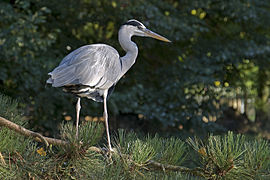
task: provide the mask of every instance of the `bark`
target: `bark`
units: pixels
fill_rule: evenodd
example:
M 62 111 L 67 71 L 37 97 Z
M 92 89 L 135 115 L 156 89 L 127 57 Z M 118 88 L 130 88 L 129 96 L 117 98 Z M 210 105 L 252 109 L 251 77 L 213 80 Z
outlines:
M 31 137 L 34 138 L 35 141 L 42 142 L 48 146 L 50 144 L 54 145 L 58 145 L 62 146 L 64 145 L 68 145 L 68 142 L 58 139 L 46 137 L 42 135 L 39 133 L 31 131 L 25 128 L 10 121 L 2 117 L 0 117 L 0 126 L 3 126 L 9 128 L 9 129 L 14 131 L 18 133 L 27 137 Z

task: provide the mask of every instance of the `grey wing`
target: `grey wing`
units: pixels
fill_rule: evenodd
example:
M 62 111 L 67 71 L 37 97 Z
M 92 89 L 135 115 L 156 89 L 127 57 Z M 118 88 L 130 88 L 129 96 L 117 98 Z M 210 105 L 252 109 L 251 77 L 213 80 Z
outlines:
M 87 45 L 79 48 L 72 52 L 63 59 L 58 67 L 48 74 L 51 76 L 47 81 L 47 83 L 51 83 L 53 87 L 59 87 L 63 86 L 68 85 L 80 84 L 102 89 L 107 89 L 117 82 L 121 73 L 121 64 L 118 53 L 115 49 L 110 46 L 103 44 L 96 44 L 92 45 Z

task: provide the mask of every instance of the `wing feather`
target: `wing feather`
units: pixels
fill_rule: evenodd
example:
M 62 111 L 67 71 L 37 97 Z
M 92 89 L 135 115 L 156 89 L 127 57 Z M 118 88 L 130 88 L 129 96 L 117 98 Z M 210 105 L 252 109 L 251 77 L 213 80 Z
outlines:
M 118 80 L 121 73 L 121 65 L 118 52 L 110 46 L 103 44 L 97 44 L 93 45 L 87 45 L 77 49 L 72 52 L 65 57 L 58 66 L 51 72 L 48 74 L 51 76 L 47 81 L 47 83 L 51 83 L 53 87 L 59 87 L 67 85 L 78 84 L 93 86 L 97 88 L 104 89 L 109 88 Z

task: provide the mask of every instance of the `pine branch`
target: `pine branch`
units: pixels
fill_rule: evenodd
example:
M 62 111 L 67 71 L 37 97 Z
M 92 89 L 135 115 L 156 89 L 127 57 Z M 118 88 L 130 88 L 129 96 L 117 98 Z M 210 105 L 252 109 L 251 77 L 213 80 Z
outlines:
M 25 128 L 10 121 L 0 116 L 0 126 L 3 126 L 9 128 L 9 129 L 14 131 L 18 133 L 27 137 L 32 137 L 35 141 L 40 142 L 41 142 L 47 145 L 49 144 L 62 146 L 66 146 L 70 144 L 66 141 L 61 140 L 59 139 L 46 137 L 40 134 L 41 133 L 34 132 Z M 97 153 L 104 154 L 104 150 L 100 148 L 92 146 L 88 150 L 92 151 Z
M 208 174 L 208 172 L 205 172 L 205 170 L 201 168 L 196 168 L 192 169 L 181 166 L 177 166 L 173 165 L 165 164 L 160 163 L 153 160 L 149 160 L 147 163 L 147 166 L 165 171 L 166 170 L 172 171 L 176 171 L 184 173 L 188 173 L 193 175 L 196 176 L 205 177 L 205 174 Z M 92 146 L 87 150 L 102 154 L 107 154 L 109 153 L 103 150 L 103 149 Z M 131 162 L 132 160 L 133 159 L 128 156 L 130 155 L 122 154 L 115 149 L 112 153 L 119 153 L 119 154 L 123 159 L 123 157 L 129 159 Z
M 2 117 L 0 117 L 0 126 L 3 126 L 9 128 L 9 129 L 14 131 L 18 133 L 27 137 L 31 137 L 36 141 L 41 142 L 48 146 L 49 144 L 56 145 L 65 146 L 69 144 L 68 142 L 58 139 L 46 137 L 42 135 L 39 133 L 31 131 L 25 128 L 10 121 Z
M 0 117 L 0 126 L 4 126 L 14 131 L 27 137 L 33 137 L 36 141 L 44 143 L 47 145 L 49 144 L 56 145 L 65 146 L 69 144 L 68 142 L 58 139 L 46 137 L 40 134 L 29 130 L 6 119 L 2 117 Z M 201 170 L 197 168 L 195 169 L 190 169 L 185 167 L 169 165 L 162 164 L 152 160 L 148 161 L 148 165 L 149 165 L 156 168 L 164 170 L 169 170 L 183 172 L 190 173 L 194 175 L 201 176 L 203 177 L 203 174 L 200 172 Z M 92 146 L 88 150 L 92 151 L 97 153 L 104 154 L 104 150 L 100 148 Z
M 198 168 L 192 169 L 181 166 L 169 165 L 156 162 L 157 161 L 150 160 L 149 162 L 148 160 L 148 165 L 153 167 L 156 168 L 160 169 L 164 171 L 166 170 L 177 171 L 186 173 L 190 173 L 190 174 L 202 177 L 205 177 L 203 171 L 204 173 L 204 170 L 200 168 Z
M 137 160 L 132 158 L 129 153 L 125 154 L 121 154 L 121 152 L 116 149 L 112 152 L 110 152 L 106 149 L 93 146 L 90 147 L 86 149 L 89 151 L 104 155 L 110 158 L 112 157 L 110 153 L 117 153 L 123 160 L 127 159 L 134 165 L 139 167 L 137 168 L 142 168 L 146 169 L 151 168 L 160 170 L 165 171 L 174 171 L 194 175 L 192 176 L 208 177 L 210 178 L 214 175 L 221 177 L 227 175 L 229 171 L 233 170 L 235 171 L 229 177 L 234 177 L 235 173 L 237 173 L 246 177 L 251 177 L 248 171 L 242 171 L 242 169 L 234 169 L 233 165 L 229 166 L 229 168 L 224 170 L 220 172 L 215 173 L 211 172 L 206 169 L 197 167 L 193 169 L 181 166 L 172 165 L 168 164 L 163 164 L 159 162 L 152 160 L 151 156 L 147 156 L 145 161 L 140 160 L 141 157 L 139 157 L 139 165 Z M 49 144 L 67 147 L 70 145 L 73 145 L 72 141 L 52 138 L 46 137 L 38 133 L 29 130 L 6 119 L 0 116 L 0 125 L 8 128 L 18 133 L 27 137 L 32 137 L 36 141 L 41 142 L 47 145 Z M 246 158 L 255 156 L 255 160 L 248 160 L 249 163 L 256 162 L 261 159 L 265 159 L 265 157 L 269 157 L 269 151 L 267 151 L 268 143 L 257 142 L 257 144 L 252 143 L 252 146 L 245 146 L 249 148 L 249 153 Z M 213 150 L 210 152 L 215 153 L 216 157 L 220 157 L 215 150 L 221 147 L 225 148 L 222 145 L 214 146 L 210 143 L 211 147 L 206 147 L 211 150 L 205 151 L 207 150 L 202 151 L 199 145 L 195 143 L 191 142 L 195 148 L 195 152 L 196 151 L 203 156 L 202 157 L 206 156 L 208 151 Z M 236 144 L 243 144 L 237 142 L 243 141 L 243 138 L 237 136 L 235 141 L 233 138 L 232 134 L 229 133 L 225 138 L 225 142 L 230 142 L 230 144 L 226 143 L 223 143 L 224 144 L 230 147 L 229 145 L 236 141 Z M 237 151 L 233 155 L 235 160 L 246 151 L 239 147 L 234 147 L 234 151 Z M 218 137 L 211 137 L 210 142 L 214 141 L 222 143 L 222 141 L 222 139 L 218 139 Z M 4 158 L 2 157 L 0 152 L 0 163 L 5 164 Z M 263 176 L 269 176 L 269 174 L 260 174 Z M 253 149 L 260 149 L 254 153 Z M 83 141 L 87 146 L 87 141 Z M 145 152 L 150 152 L 148 148 Z M 212 169 L 216 170 L 215 165 Z M 141 147 L 141 143 L 137 145 Z M 92 146 L 96 143 L 91 143 Z M 260 155 L 262 151 L 264 154 Z M 69 135 L 72 136 L 73 132 Z M 90 139 L 87 136 L 86 139 Z M 220 149 L 218 152 L 222 152 Z M 263 163 L 266 164 L 267 162 Z

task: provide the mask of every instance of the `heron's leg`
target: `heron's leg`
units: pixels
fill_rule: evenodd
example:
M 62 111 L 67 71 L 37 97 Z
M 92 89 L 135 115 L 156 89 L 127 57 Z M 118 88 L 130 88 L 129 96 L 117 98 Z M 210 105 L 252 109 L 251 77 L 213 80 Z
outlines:
M 103 98 L 104 96 L 104 117 L 105 121 L 106 131 L 108 142 L 108 147 L 110 151 L 114 151 L 113 150 L 111 146 L 110 137 L 109 129 L 108 120 L 107 105 L 107 98 L 108 90 L 105 90 L 104 93 Z
M 80 98 L 78 98 L 76 106 L 76 137 L 78 140 L 78 132 L 79 120 L 79 116 L 81 107 L 80 102 Z

